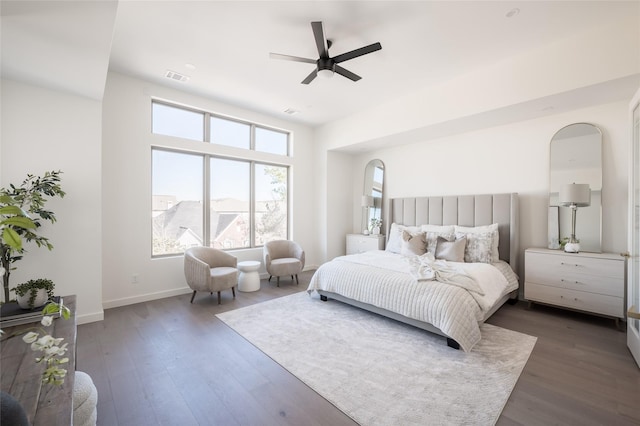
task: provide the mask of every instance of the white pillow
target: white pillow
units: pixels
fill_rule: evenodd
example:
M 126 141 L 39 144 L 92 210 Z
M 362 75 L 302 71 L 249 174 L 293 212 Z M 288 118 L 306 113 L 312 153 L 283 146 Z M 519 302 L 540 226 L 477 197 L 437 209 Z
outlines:
M 390 252 L 399 254 L 401 253 L 402 233 L 405 229 L 411 234 L 415 234 L 420 232 L 420 228 L 416 226 L 406 226 L 393 223 L 391 225 L 385 250 Z
M 451 234 L 455 233 L 455 226 L 453 225 L 438 225 L 424 224 L 420 226 L 420 231 L 423 232 L 431 232 L 445 234 Z
M 455 225 L 454 227 L 456 235 L 461 234 L 481 234 L 490 233 L 492 234 L 491 255 L 491 263 L 498 262 L 499 260 L 499 240 L 498 225 L 499 224 L 495 223 L 490 225 L 473 227 L 466 227 Z

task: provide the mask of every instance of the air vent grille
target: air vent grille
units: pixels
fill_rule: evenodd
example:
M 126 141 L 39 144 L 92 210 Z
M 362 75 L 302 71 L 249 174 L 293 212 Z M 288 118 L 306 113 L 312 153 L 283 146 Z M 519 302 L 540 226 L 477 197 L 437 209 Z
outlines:
M 164 76 L 170 79 L 182 82 L 186 82 L 189 80 L 189 76 L 183 75 L 173 71 L 167 70 Z

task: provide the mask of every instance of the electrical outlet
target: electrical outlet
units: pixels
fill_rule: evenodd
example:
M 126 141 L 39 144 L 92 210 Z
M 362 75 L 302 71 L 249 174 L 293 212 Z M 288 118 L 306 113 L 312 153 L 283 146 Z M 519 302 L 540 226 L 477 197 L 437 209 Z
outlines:
M 139 283 L 139 274 L 133 274 L 131 278 L 131 283 L 135 284 L 138 283 Z

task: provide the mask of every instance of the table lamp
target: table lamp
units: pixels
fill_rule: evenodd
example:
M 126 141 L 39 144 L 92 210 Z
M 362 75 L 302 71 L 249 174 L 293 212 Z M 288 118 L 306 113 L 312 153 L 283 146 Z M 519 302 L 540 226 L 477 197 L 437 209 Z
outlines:
M 578 253 L 580 249 L 580 245 L 575 235 L 576 231 L 576 213 L 578 207 L 585 207 L 590 205 L 591 193 L 590 188 L 588 184 L 579 184 L 574 183 L 565 185 L 560 189 L 559 196 L 559 202 L 562 206 L 571 207 L 571 234 L 569 242 L 565 244 L 564 251 L 570 253 Z

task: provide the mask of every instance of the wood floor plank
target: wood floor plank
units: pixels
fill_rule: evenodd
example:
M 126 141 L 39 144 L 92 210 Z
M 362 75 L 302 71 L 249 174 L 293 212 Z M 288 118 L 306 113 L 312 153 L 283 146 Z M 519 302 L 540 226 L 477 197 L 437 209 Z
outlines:
M 189 425 L 311 425 L 354 426 L 355 422 L 215 317 L 217 313 L 225 312 L 305 290 L 313 272 L 301 273 L 298 286 L 283 278 L 279 287 L 262 279 L 260 291 L 248 293 L 236 292 L 236 298 L 223 292 L 221 305 L 217 305 L 217 295 L 198 294 L 192 305 L 189 294 L 106 310 L 104 321 L 78 326 L 77 369 L 91 374 L 98 391 L 98 424 L 107 426 L 172 424 Z M 513 306 L 505 305 L 489 319 L 489 323 L 538 337 L 535 348 L 498 421 L 499 426 L 566 424 L 597 425 L 640 425 L 640 372 L 626 347 L 626 334 L 615 329 L 613 321 L 539 305 L 530 309 L 522 302 Z

